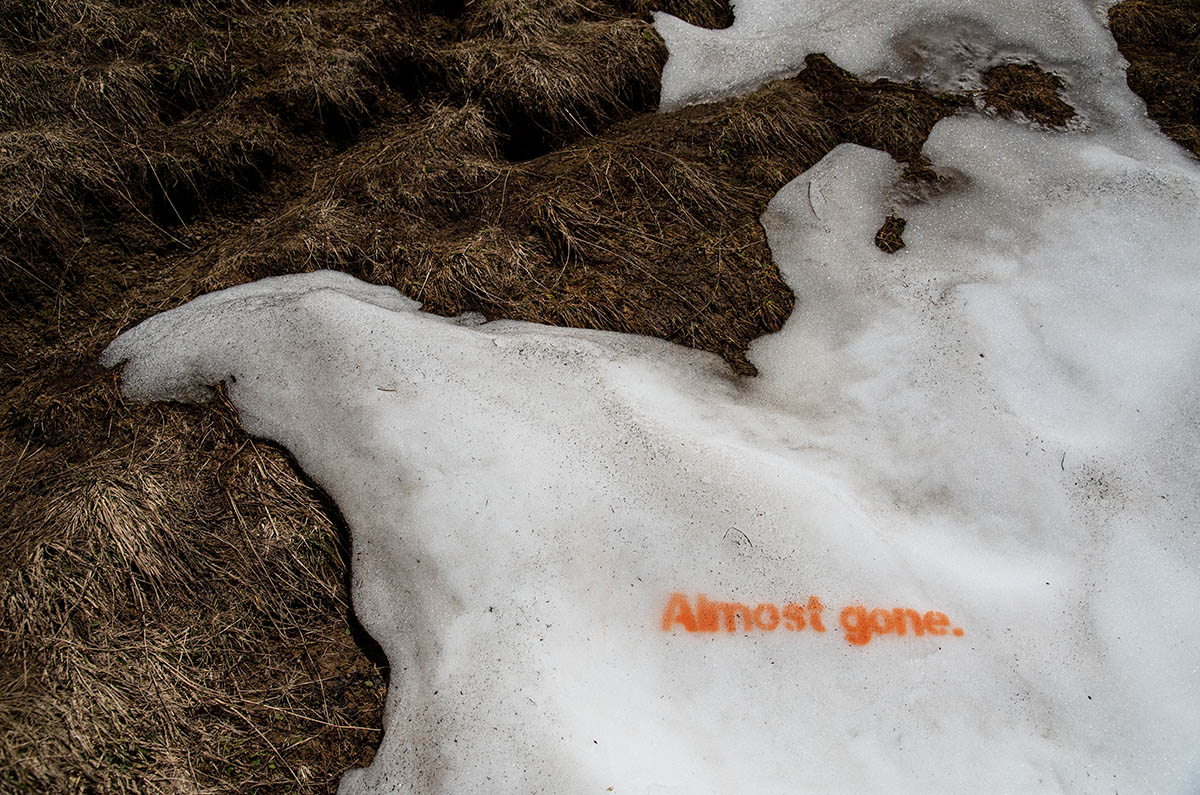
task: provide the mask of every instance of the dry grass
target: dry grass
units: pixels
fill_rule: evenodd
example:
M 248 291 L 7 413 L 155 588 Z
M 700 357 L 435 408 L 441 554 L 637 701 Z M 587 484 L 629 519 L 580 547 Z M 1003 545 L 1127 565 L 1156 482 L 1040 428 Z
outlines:
M 1128 84 L 1146 103 L 1148 115 L 1160 125 L 1164 133 L 1194 154 L 1200 157 L 1200 6 L 1192 0 L 1126 0 L 1112 6 L 1108 11 L 1109 26 L 1122 54 L 1130 63 L 1127 73 Z
M 512 162 L 503 149 L 499 121 L 480 103 L 434 106 L 422 120 L 386 125 L 317 174 L 311 194 L 241 236 L 231 236 L 201 257 L 217 260 L 204 285 L 217 288 L 268 275 L 331 267 L 396 287 L 423 302 L 426 310 L 451 316 L 471 309 L 487 316 L 650 335 L 721 354 L 738 373 L 754 372 L 744 353 L 752 339 L 779 329 L 795 302 L 774 265 L 757 219 L 776 190 L 844 139 L 887 148 L 900 158 L 916 158 L 933 123 L 961 107 L 961 100 L 931 97 L 912 87 L 883 81 L 867 85 L 816 55 L 797 79 L 769 85 L 749 97 L 664 114 L 642 115 L 534 159 Z
M 1008 118 L 1018 111 L 1033 121 L 1053 127 L 1062 127 L 1076 115 L 1074 109 L 1060 98 L 1063 87 L 1062 79 L 1055 75 L 1044 71 L 1035 64 L 1006 64 L 992 68 L 984 73 L 983 80 L 985 87 L 984 96 L 986 103 Z
M 388 128 L 348 152 L 329 176 L 329 192 L 334 195 L 344 195 L 356 202 L 375 206 L 386 212 L 407 213 L 415 219 L 430 217 L 449 221 L 470 213 L 479 208 L 480 193 L 507 173 L 504 165 L 499 162 L 502 140 L 482 106 L 469 102 L 460 106 L 441 104 L 425 108 L 427 115 L 418 121 Z
M 613 8 L 604 4 L 587 0 L 477 0 L 468 5 L 464 12 L 464 27 L 470 39 L 493 38 L 515 43 L 530 44 L 554 38 L 563 28 L 581 22 L 613 19 L 616 15 Z
M 90 228 L 121 218 L 140 223 L 144 234 L 208 211 L 207 198 L 255 189 L 264 172 L 276 167 L 292 168 L 345 142 L 370 114 L 387 115 L 402 108 L 403 100 L 393 101 L 387 75 L 391 59 L 410 22 L 404 15 L 370 2 L 276 8 L 264 3 L 188 3 L 175 6 L 150 2 L 7 0 L 0 8 L 0 125 L 0 183 L 6 222 L 0 230 L 7 280 L 14 290 L 52 283 L 55 270 L 46 259 L 68 261 L 80 239 L 95 237 Z
M 154 148 L 142 147 L 134 167 L 134 179 L 148 197 L 150 217 L 166 225 L 189 222 L 195 215 L 211 213 L 215 208 L 207 205 L 208 197 L 221 197 L 254 189 L 269 175 L 286 146 L 282 141 L 276 116 L 255 108 L 235 103 L 227 103 L 202 116 L 189 117 L 172 126 L 168 134 Z
M 657 104 L 659 76 L 666 59 L 666 49 L 653 29 L 640 21 L 620 20 L 613 22 L 578 22 L 544 35 L 533 43 L 485 38 L 468 40 L 449 48 L 426 51 L 421 67 L 426 76 L 426 94 L 448 94 L 451 103 L 476 103 L 486 109 L 503 136 L 507 157 L 516 160 L 530 159 L 636 113 L 654 109 Z
M 906 246 L 902 239 L 902 235 L 907 223 L 906 219 L 893 215 L 888 216 L 876 234 L 874 241 L 876 246 L 887 253 L 895 253 Z
M 20 253 L 48 254 L 66 261 L 86 236 L 79 210 L 83 196 L 104 196 L 114 203 L 127 194 L 124 176 L 105 154 L 104 148 L 76 127 L 45 125 L 0 133 L 0 204 L 0 215 L 4 220 L 0 235 L 12 244 L 5 259 L 16 266 Z M 21 274 L 5 271 L 5 282 L 14 286 L 22 284 Z M 44 271 L 40 275 L 31 272 L 29 278 L 38 280 L 44 287 L 52 276 Z
M 733 23 L 733 13 L 729 4 L 720 0 L 618 0 L 622 7 L 646 17 L 654 11 L 664 11 L 695 25 L 712 29 L 726 28 Z
M 63 394 L 40 397 L 8 419 L 26 424 L 27 446 L 3 450 L 4 473 L 23 488 L 4 492 L 6 554 L 2 562 L 0 664 L 5 694 L 0 704 L 0 788 L 25 791 L 244 791 L 249 788 L 328 790 L 344 765 L 370 761 L 386 673 L 361 653 L 346 625 L 345 550 L 336 520 L 279 450 L 244 438 L 228 408 L 216 412 L 122 405 L 111 374 L 92 373 Z
M 725 102 L 721 113 L 723 121 L 708 149 L 708 156 L 726 168 L 745 170 L 748 182 L 763 182 L 769 185 L 782 185 L 819 159 L 840 142 L 839 134 L 816 92 L 799 92 L 794 82 L 782 81 L 771 84 L 752 94 Z
M 1113 6 L 1108 11 L 1109 28 L 1120 46 L 1151 47 L 1161 51 L 1174 47 L 1187 46 L 1194 39 L 1198 22 L 1194 3 L 1165 0 L 1126 0 Z
M 901 162 L 913 163 L 921 160 L 920 150 L 933 124 L 969 105 L 965 97 L 947 94 L 932 96 L 918 87 L 881 79 L 868 84 L 858 80 L 823 55 L 808 55 L 805 68 L 796 79 L 817 99 L 820 112 L 832 120 L 838 140 L 851 142 L 885 151 Z

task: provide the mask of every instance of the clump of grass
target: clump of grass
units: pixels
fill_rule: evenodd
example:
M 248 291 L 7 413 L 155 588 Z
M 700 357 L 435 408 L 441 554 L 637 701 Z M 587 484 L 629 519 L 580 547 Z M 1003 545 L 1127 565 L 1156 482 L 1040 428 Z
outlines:
M 275 90 L 277 102 L 297 119 L 316 124 L 326 129 L 339 131 L 357 128 L 373 109 L 374 101 L 371 83 L 367 74 L 369 62 L 364 53 L 345 49 L 318 49 L 310 45 L 302 48 L 300 57 L 285 67 L 283 76 Z
M 710 152 L 718 161 L 748 169 L 753 178 L 763 180 L 770 184 L 782 184 L 794 177 L 839 143 L 837 131 L 821 108 L 819 99 L 812 93 L 803 90 L 793 81 L 781 81 L 769 85 L 748 96 L 731 100 L 722 107 L 723 127 L 711 145 Z
M 128 196 L 124 177 L 103 146 L 74 125 L 45 125 L 0 133 L 0 219 L 0 241 L 11 244 L 0 249 L 0 258 L 22 271 L 10 272 L 6 267 L 3 278 L 9 289 L 19 290 L 33 280 L 50 290 L 49 281 L 58 282 L 49 270 L 33 270 L 21 263 L 23 252 L 66 261 L 81 246 L 86 234 L 79 207 L 87 197 L 101 197 L 114 203 Z
M 344 3 L 328 6 L 284 6 L 271 10 L 265 27 L 288 55 L 280 60 L 280 69 L 254 88 L 265 98 L 269 107 L 291 123 L 322 130 L 343 145 L 377 118 L 387 118 L 406 103 L 394 96 L 389 79 L 395 61 L 411 43 L 407 31 L 414 23 L 411 14 L 357 3 Z
M 505 149 L 509 159 L 522 160 L 537 156 L 578 137 L 594 133 L 612 122 L 657 107 L 660 72 L 667 58 L 664 44 L 648 24 L 624 20 L 615 22 L 581 22 L 562 29 L 531 44 L 486 39 L 469 41 L 434 54 L 435 67 L 453 102 L 473 102 L 487 109 L 506 138 Z
M 612 8 L 602 3 L 585 0 L 478 0 L 468 5 L 464 15 L 464 24 L 470 38 L 496 38 L 512 42 L 531 43 L 554 37 L 562 28 L 583 21 L 613 20 L 616 16 Z
M 1060 77 L 1043 70 L 1035 64 L 1006 64 L 993 67 L 984 73 L 983 80 L 985 87 L 984 96 L 986 103 L 1008 118 L 1018 111 L 1033 121 L 1053 127 L 1062 127 L 1076 115 L 1073 107 L 1062 100 L 1060 94 L 1064 86 Z
M 1195 155 L 1200 157 L 1200 6 L 1190 0 L 1126 0 L 1113 5 L 1108 12 L 1109 27 L 1122 54 L 1130 63 L 1127 73 L 1128 84 L 1145 102 L 1149 116 L 1159 124 L 1164 133 Z
M 373 205 L 381 210 L 403 212 L 428 218 L 451 221 L 479 208 L 481 193 L 507 173 L 499 159 L 503 142 L 483 107 L 473 102 L 459 106 L 439 104 L 428 107 L 423 119 L 390 127 L 347 153 L 331 176 L 330 191 L 347 196 L 356 202 Z
M 0 124 L 17 129 L 61 121 L 65 115 L 109 129 L 143 129 L 158 122 L 157 106 L 154 94 L 154 76 L 146 66 L 130 59 L 118 57 L 105 62 L 81 66 L 50 58 L 44 54 L 22 55 L 0 52 Z
M 0 702 L 0 787 L 14 791 L 238 790 L 256 786 L 291 791 L 329 789 L 346 762 L 369 762 L 385 672 L 362 657 L 346 625 L 345 548 L 336 520 L 278 450 L 244 438 L 230 413 L 121 405 L 110 374 L 91 373 L 65 395 L 38 398 L 21 412 L 36 444 L 13 449 L 14 415 L 6 417 L 0 459 L 9 478 L 24 487 L 3 492 L 5 555 L 0 560 L 0 674 L 6 682 Z
M 1165 54 L 1180 46 L 1186 47 L 1194 37 L 1198 23 L 1193 4 L 1168 0 L 1126 0 L 1109 7 L 1108 18 L 1110 31 L 1121 47 L 1148 47 Z
M 886 253 L 894 253 L 905 247 L 902 237 L 903 232 L 906 226 L 906 219 L 891 214 L 884 221 L 881 227 L 877 232 L 874 239 L 875 245 Z
M 153 147 L 141 147 L 137 181 L 149 197 L 152 216 L 163 224 L 185 223 L 198 214 L 210 212 L 209 198 L 252 190 L 267 176 L 287 150 L 275 116 L 244 104 L 231 103 L 202 116 L 190 117 L 174 125 Z
M 213 251 L 202 251 L 198 256 L 206 261 L 215 253 L 217 261 L 201 270 L 200 285 L 204 291 L 219 289 L 246 281 L 284 273 L 299 273 L 322 269 L 342 270 L 365 278 L 372 266 L 386 255 L 392 235 L 391 230 L 373 229 L 359 210 L 336 197 L 322 200 L 299 200 L 239 235 L 216 243 Z M 202 268 L 197 260 L 192 267 Z
M 916 86 L 880 79 L 868 84 L 858 80 L 822 54 L 813 54 L 806 57 L 805 68 L 795 79 L 818 99 L 820 112 L 832 120 L 838 139 L 886 151 L 899 161 L 914 162 L 920 159 L 920 150 L 932 126 L 939 120 L 953 114 L 967 105 L 966 97 L 946 94 L 934 96 Z

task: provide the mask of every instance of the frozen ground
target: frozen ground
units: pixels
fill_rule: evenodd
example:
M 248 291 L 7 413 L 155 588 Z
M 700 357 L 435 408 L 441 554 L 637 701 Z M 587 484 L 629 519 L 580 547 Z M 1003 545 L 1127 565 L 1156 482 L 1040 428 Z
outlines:
M 1196 537 L 1200 436 L 1200 170 L 1151 127 L 1125 85 L 1099 9 L 1086 2 L 955 4 L 958 21 L 942 25 L 945 4 L 852 3 L 740 3 L 730 32 L 697 32 L 660 18 L 672 55 L 663 92 L 681 102 L 735 90 L 795 67 L 815 49 L 860 72 L 947 76 L 972 53 L 1032 55 L 1062 70 L 1085 123 L 1066 133 L 973 115 L 939 122 L 924 152 L 950 179 L 948 191 L 916 204 L 896 187 L 899 168 L 886 154 L 844 144 L 779 192 L 763 217 L 775 258 L 799 299 L 786 328 L 751 349 L 760 377 L 735 381 L 716 358 L 639 337 L 425 315 L 397 292 L 328 272 L 272 279 L 206 296 L 123 334 L 104 355 L 109 365 L 125 360 L 124 387 L 135 398 L 200 400 L 222 379 L 249 432 L 280 441 L 338 503 L 353 533 L 356 610 L 393 665 L 384 739 L 374 765 L 346 776 L 343 791 L 732 793 L 950 791 L 1191 792 L 1200 788 L 1200 544 Z M 906 249 L 888 256 L 871 245 L 875 230 L 892 209 L 907 218 Z

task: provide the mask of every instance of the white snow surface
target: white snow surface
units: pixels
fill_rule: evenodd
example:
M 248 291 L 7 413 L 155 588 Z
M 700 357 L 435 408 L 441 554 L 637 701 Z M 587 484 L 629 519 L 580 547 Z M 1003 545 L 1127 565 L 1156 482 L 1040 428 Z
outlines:
M 974 114 L 938 123 L 924 153 L 952 179 L 949 190 L 917 202 L 898 188 L 899 166 L 884 153 L 844 144 L 779 192 L 762 217 L 773 253 L 798 302 L 784 330 L 753 345 L 758 378 L 735 379 L 717 358 L 654 340 L 608 333 L 430 316 L 395 291 L 329 272 L 280 277 L 215 293 L 148 320 L 118 338 L 103 355 L 133 399 L 200 401 L 223 380 L 248 432 L 280 442 L 337 503 L 352 531 L 354 607 L 392 664 L 382 746 L 372 766 L 346 774 L 342 792 L 706 793 L 1050 791 L 1193 792 L 1200 790 L 1200 547 L 1194 530 L 1200 507 L 1200 170 L 1140 118 L 1136 98 L 1108 78 L 1113 46 L 1095 34 L 1099 12 L 1085 2 L 954 4 L 1001 47 L 1050 47 L 1085 80 L 1099 74 L 1089 129 L 1060 133 Z M 884 45 L 915 19 L 931 26 L 945 3 L 880 4 L 743 2 L 719 50 L 739 64 L 740 35 L 765 30 L 796 53 L 819 48 L 858 71 L 887 66 Z M 672 593 L 749 605 L 822 602 L 825 630 L 752 627 L 693 633 L 666 608 Z M 880 634 L 857 646 L 838 616 L 855 606 L 940 611 L 964 634 Z M 871 242 L 891 210 L 907 217 L 906 249 L 888 256 Z M 704 90 L 728 90 L 722 68 Z M 693 96 L 698 78 L 668 88 Z

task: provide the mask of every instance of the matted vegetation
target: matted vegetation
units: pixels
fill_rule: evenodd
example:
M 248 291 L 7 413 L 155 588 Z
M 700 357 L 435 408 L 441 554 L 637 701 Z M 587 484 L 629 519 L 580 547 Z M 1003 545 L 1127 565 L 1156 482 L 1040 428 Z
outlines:
M 641 114 L 532 160 L 507 160 L 495 116 L 476 103 L 430 106 L 424 120 L 379 130 L 315 173 L 311 192 L 273 216 L 199 255 L 214 263 L 204 285 L 214 289 L 265 276 L 321 268 L 343 269 L 370 281 L 391 284 L 424 303 L 425 310 L 453 316 L 465 311 L 551 324 L 648 334 L 722 355 L 739 374 L 754 372 L 744 353 L 752 339 L 780 329 L 795 301 L 775 268 L 758 218 L 777 189 L 844 140 L 880 148 L 915 163 L 932 124 L 963 106 L 963 98 L 932 96 L 916 88 L 886 81 L 864 84 L 822 56 L 811 56 L 797 79 L 774 83 L 747 97 L 660 114 Z
M 347 622 L 344 536 L 332 514 L 279 450 L 244 438 L 228 408 L 206 411 L 122 405 L 112 378 L 100 376 L 36 398 L 62 442 L 32 447 L 8 475 L 23 485 L 20 492 L 7 489 L 2 510 L 20 519 L 5 537 L 10 547 L 0 591 L 4 620 L 3 695 L 0 699 L 0 785 L 7 791 L 189 791 L 330 788 L 341 764 L 368 762 L 378 734 L 378 712 L 385 679 L 379 655 L 365 656 Z M 62 450 L 68 446 L 91 456 L 77 459 Z
M 337 514 L 277 447 L 244 436 L 230 407 L 130 406 L 94 360 L 107 342 L 137 321 L 207 291 L 268 275 L 330 267 L 400 288 L 435 313 L 480 311 L 489 316 L 649 334 L 719 354 L 741 375 L 754 372 L 744 353 L 752 339 L 778 329 L 799 301 L 780 278 L 757 220 L 771 194 L 842 141 L 877 147 L 908 163 L 913 181 L 938 179 L 919 152 L 934 122 L 972 103 L 886 81 L 863 83 L 816 54 L 796 79 L 775 82 L 744 98 L 654 115 L 665 50 L 647 17 L 657 7 L 709 26 L 729 24 L 729 6 L 713 0 L 356 0 L 323 4 L 227 0 L 165 4 L 124 0 L 0 0 L 0 282 L 4 401 L 0 409 L 0 503 L 6 554 L 0 558 L 0 788 L 39 791 L 330 792 L 344 768 L 369 763 L 376 745 L 387 670 L 347 605 L 347 534 Z
M 1044 71 L 1035 64 L 1005 64 L 988 69 L 983 76 L 985 87 L 984 96 L 986 103 L 1008 118 L 1018 111 L 1035 122 L 1054 127 L 1062 127 L 1076 115 L 1074 109 L 1060 97 L 1064 82 L 1058 76 Z
M 886 218 L 874 238 L 875 245 L 886 253 L 894 253 L 905 247 L 902 236 L 907 223 L 906 219 L 893 215 Z
M 1148 114 L 1160 125 L 1164 133 L 1194 154 L 1200 157 L 1200 4 L 1192 0 L 1126 0 L 1112 6 L 1108 11 L 1109 26 L 1122 54 L 1130 63 L 1126 76 L 1130 88 L 1146 102 Z

